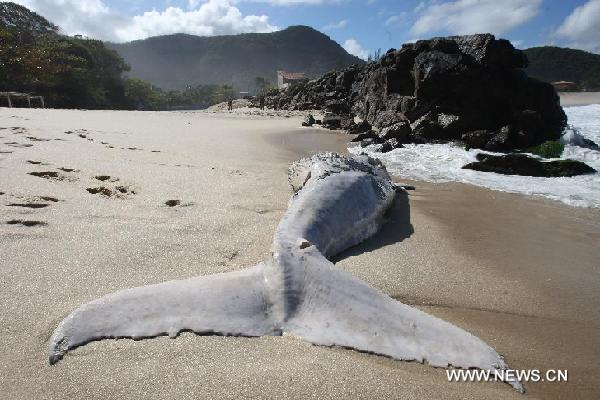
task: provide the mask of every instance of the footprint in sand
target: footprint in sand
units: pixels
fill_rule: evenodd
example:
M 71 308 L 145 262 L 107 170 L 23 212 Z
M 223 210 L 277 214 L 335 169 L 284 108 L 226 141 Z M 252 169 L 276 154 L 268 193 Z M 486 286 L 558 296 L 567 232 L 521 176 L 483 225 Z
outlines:
M 29 143 L 21 144 L 17 142 L 5 142 L 4 144 L 9 146 L 19 148 L 24 148 L 31 147 L 34 145 Z
M 119 181 L 119 178 L 108 176 L 110 175 L 99 175 L 94 177 L 96 179 L 103 182 L 106 181 L 115 182 Z
M 70 177 L 55 171 L 35 171 L 27 173 L 30 175 L 42 178 L 51 180 L 64 181 L 75 181 L 78 179 L 75 177 Z M 76 170 L 71 170 L 74 171 Z
M 130 195 L 134 195 L 137 193 L 130 188 L 125 186 L 117 186 L 113 188 L 103 186 L 98 187 L 93 187 L 85 189 L 91 194 L 99 194 L 105 197 L 112 198 L 118 198 L 123 199 Z
M 46 226 L 47 224 L 48 223 L 42 221 L 28 220 L 22 220 L 14 219 L 6 222 L 7 224 L 12 225 L 20 225 L 28 227 L 41 226 Z
M 34 171 L 35 172 L 30 172 L 27 174 L 34 176 L 49 179 L 59 179 L 60 177 L 59 173 L 55 171 L 44 171 L 40 172 Z
M 59 199 L 55 197 L 49 196 L 38 196 L 38 198 L 44 201 L 57 202 L 59 202 Z
M 6 206 L 13 207 L 31 208 L 36 209 L 48 207 L 51 204 L 43 203 L 10 203 Z

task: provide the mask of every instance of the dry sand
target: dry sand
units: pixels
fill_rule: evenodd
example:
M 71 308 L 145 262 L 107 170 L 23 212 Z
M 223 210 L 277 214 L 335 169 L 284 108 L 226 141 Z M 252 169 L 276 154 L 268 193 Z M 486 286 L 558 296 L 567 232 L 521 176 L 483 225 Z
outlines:
M 343 349 L 318 347 L 289 337 L 237 338 L 182 334 L 178 339 L 108 340 L 93 343 L 69 353 L 58 365 L 49 367 L 46 357 L 47 341 L 59 321 L 80 304 L 119 289 L 243 268 L 268 257 L 272 235 L 291 194 L 285 178 L 288 164 L 300 156 L 322 150 L 344 150 L 346 136 L 299 127 L 300 118 L 266 119 L 202 113 L 161 113 L 0 109 L 0 162 L 0 317 L 2 356 L 0 360 L 0 399 L 310 398 L 515 398 L 524 398 L 502 383 L 448 383 L 444 370 Z M 477 334 L 504 355 L 513 368 L 569 368 L 569 384 L 526 384 L 530 398 L 597 398 L 600 314 L 600 278 L 597 266 L 600 216 L 597 211 L 571 208 L 560 204 L 456 184 L 434 185 L 416 182 L 417 190 L 398 198 L 389 222 L 375 238 L 339 257 L 338 265 L 394 297 L 442 317 Z M 113 197 L 89 193 L 86 188 L 109 188 Z M 40 221 L 47 225 L 28 227 L 6 221 Z M 58 179 L 33 176 L 28 172 L 56 172 Z M 43 209 L 9 205 L 29 203 L 50 204 Z M 180 200 L 180 206 L 166 207 L 166 200 Z M 101 175 L 111 176 L 103 182 L 94 177 Z

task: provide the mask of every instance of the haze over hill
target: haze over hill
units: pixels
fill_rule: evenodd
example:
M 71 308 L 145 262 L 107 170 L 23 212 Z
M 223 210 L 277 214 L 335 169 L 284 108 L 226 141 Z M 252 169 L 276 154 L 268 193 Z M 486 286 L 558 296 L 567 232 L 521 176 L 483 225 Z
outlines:
M 538 79 L 550 82 L 561 81 L 568 81 L 576 83 L 579 90 L 583 90 L 596 91 L 600 90 L 600 55 L 574 49 L 548 46 L 538 47 L 530 48 L 525 51 L 529 60 L 529 66 L 526 70 L 528 74 Z
M 276 79 L 276 71 L 281 69 L 297 72 L 304 72 L 310 77 L 318 77 L 333 69 L 339 69 L 355 64 L 365 63 L 361 59 L 346 52 L 341 46 L 326 35 L 306 26 L 293 26 L 284 30 L 271 33 L 253 33 L 237 35 L 202 37 L 184 34 L 161 36 L 121 44 L 111 43 L 106 44 L 117 51 L 131 67 L 130 76 L 146 80 L 166 90 L 179 89 L 200 84 L 225 83 L 234 85 L 238 89 L 253 88 L 255 77 L 262 77 L 274 83 Z

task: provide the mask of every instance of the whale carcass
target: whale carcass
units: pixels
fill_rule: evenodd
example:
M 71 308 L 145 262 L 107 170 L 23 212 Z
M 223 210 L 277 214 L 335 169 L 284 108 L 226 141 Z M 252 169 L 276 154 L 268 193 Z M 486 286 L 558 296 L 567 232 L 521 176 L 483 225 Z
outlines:
M 437 367 L 476 368 L 488 370 L 502 378 L 507 365 L 498 353 L 477 337 L 449 323 L 394 300 L 332 264 L 328 259 L 374 234 L 384 221 L 384 215 L 394 200 L 396 189 L 385 169 L 379 162 L 364 156 L 345 157 L 334 153 L 323 153 L 294 162 L 289 170 L 289 180 L 294 192 L 288 207 L 275 232 L 271 259 L 244 270 L 140 287 L 117 292 L 85 304 L 74 310 L 56 329 L 49 344 L 49 362 L 53 364 L 59 361 L 67 351 L 95 340 L 110 338 L 130 338 L 137 339 L 166 335 L 175 337 L 182 331 L 251 337 L 255 336 L 291 334 L 318 345 L 347 347 L 391 357 L 395 359 L 425 362 Z M 518 381 L 507 381 L 520 392 L 523 388 Z

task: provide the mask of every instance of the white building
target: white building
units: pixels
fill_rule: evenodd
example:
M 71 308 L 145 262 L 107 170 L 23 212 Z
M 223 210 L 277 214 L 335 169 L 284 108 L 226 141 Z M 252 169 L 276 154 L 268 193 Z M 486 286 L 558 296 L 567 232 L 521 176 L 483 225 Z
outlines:
M 301 72 L 289 72 L 282 70 L 277 70 L 277 77 L 278 89 L 283 89 L 296 84 L 307 80 L 305 73 Z

